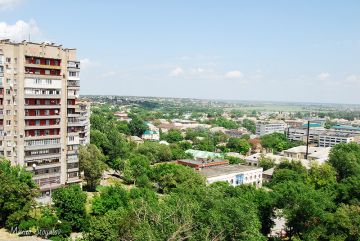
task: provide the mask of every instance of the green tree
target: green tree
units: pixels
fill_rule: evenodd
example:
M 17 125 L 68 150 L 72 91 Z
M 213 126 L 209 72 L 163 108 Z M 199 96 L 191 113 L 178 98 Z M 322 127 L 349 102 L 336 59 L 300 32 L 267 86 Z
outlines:
M 269 158 L 266 157 L 262 155 L 259 159 L 259 166 L 263 168 L 263 170 L 267 170 L 271 168 L 275 167 L 275 161 L 273 159 Z
M 191 168 L 176 164 L 165 163 L 163 164 L 159 164 L 154 166 L 152 172 L 151 179 L 158 184 L 160 192 L 167 193 L 174 189 L 181 187 L 185 187 L 190 189 L 197 186 L 205 184 L 203 177 L 192 169 Z
M 129 183 L 137 184 L 137 181 L 144 176 L 148 176 L 150 171 L 150 162 L 148 158 L 146 156 L 137 154 L 133 154 L 125 164 L 124 172 L 123 173 L 123 177 L 126 182 Z
M 167 132 L 169 133 L 163 134 L 163 139 L 170 143 L 173 143 L 178 142 L 183 140 L 183 139 L 182 135 L 180 131 L 176 129 L 171 129 Z
M 29 212 L 34 204 L 33 198 L 37 196 L 37 188 L 35 183 L 32 179 L 32 173 L 25 171 L 25 169 L 19 166 L 11 166 L 10 161 L 4 159 L 0 159 L 0 227 L 5 227 L 9 229 L 13 227 L 19 226 L 20 222 L 28 218 L 29 218 Z
M 230 138 L 228 141 L 227 145 L 226 145 L 230 150 L 238 152 L 245 155 L 246 154 L 247 154 L 251 147 L 251 146 L 247 140 L 238 138 Z
M 342 202 L 348 204 L 360 204 L 360 174 L 353 176 L 351 176 L 340 181 L 337 186 L 337 191 L 338 195 L 337 199 L 338 203 Z
M 152 163 L 164 162 L 172 160 L 172 153 L 170 147 L 167 145 L 160 144 L 156 142 L 146 142 L 143 144 L 139 145 L 137 149 L 136 148 L 135 153 L 143 155 L 147 157 L 151 162 Z
M 316 190 L 312 187 L 302 182 L 286 181 L 287 182 L 280 183 L 274 186 L 273 189 L 276 199 L 276 207 L 282 210 L 282 214 L 286 219 L 287 233 L 291 241 L 293 237 L 297 237 L 301 240 L 318 240 L 320 236 L 324 233 L 324 225 L 329 213 L 334 206 L 331 195 L 330 195 L 322 190 Z
M 52 201 L 53 201 L 57 216 L 60 220 L 69 222 L 71 226 L 73 231 L 79 231 L 86 227 L 86 216 L 85 205 L 87 197 L 85 192 L 82 191 L 79 185 L 70 185 L 70 186 L 57 189 L 53 192 L 52 197 Z
M 336 145 L 331 149 L 329 157 L 329 163 L 334 167 L 337 172 L 338 176 L 338 180 L 341 180 L 347 177 L 360 173 L 360 145 L 355 143 L 341 143 Z
M 311 167 L 309 171 L 308 179 L 307 179 L 309 184 L 314 185 L 315 189 L 326 188 L 331 188 L 335 187 L 336 183 L 336 172 L 334 168 L 330 165 L 326 163 L 325 163 L 321 165 L 313 164 Z
M 341 204 L 337 209 L 335 213 L 331 215 L 328 221 L 328 240 L 332 240 L 357 241 L 360 240 L 360 205 L 351 205 Z
M 48 238 L 52 239 L 57 238 L 65 238 L 70 236 L 71 232 L 71 226 L 69 222 L 63 220 L 62 222 L 57 216 L 55 211 L 51 208 L 47 207 L 41 209 L 41 215 L 36 221 L 37 230 L 37 234 L 41 237 L 46 239 Z
M 242 125 L 244 127 L 253 134 L 255 134 L 256 130 L 256 126 L 255 122 L 249 119 L 244 119 Z
M 129 128 L 131 135 L 142 137 L 140 136 L 147 130 L 147 126 L 145 125 L 144 121 L 137 116 L 135 115 L 131 115 L 132 120 L 129 123 Z
M 261 145 L 265 148 L 271 149 L 276 152 L 279 152 L 292 147 L 296 145 L 296 143 L 293 143 L 287 139 L 285 135 L 281 133 L 272 133 L 263 136 L 260 138 L 261 142 Z
M 89 144 L 85 146 L 80 146 L 79 155 L 80 170 L 84 172 L 84 180 L 85 178 L 87 184 L 87 188 L 91 191 L 95 191 L 97 185 L 99 185 L 101 178 L 103 174 L 104 170 L 106 170 L 106 164 L 103 162 L 105 159 L 104 155 L 101 152 L 96 146 L 92 144 Z
M 96 215 L 103 215 L 107 212 L 113 210 L 115 210 L 121 207 L 126 207 L 126 209 L 129 205 L 129 195 L 127 191 L 123 188 L 117 185 L 113 186 L 111 186 L 102 188 L 100 192 L 100 195 L 95 196 L 92 203 L 92 213 Z

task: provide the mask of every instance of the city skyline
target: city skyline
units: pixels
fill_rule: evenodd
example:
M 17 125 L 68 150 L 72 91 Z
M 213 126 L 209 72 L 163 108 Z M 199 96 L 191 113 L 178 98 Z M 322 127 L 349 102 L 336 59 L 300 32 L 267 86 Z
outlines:
M 283 1 L 269 3 L 264 1 L 248 2 L 227 1 L 226 4 L 213 1 L 179 2 L 141 1 L 137 3 L 110 1 L 106 3 L 78 1 L 53 7 L 50 2 L 44 1 L 16 0 L 1 0 L 0 5 L 0 38 L 9 38 L 15 41 L 27 40 L 57 42 L 69 47 L 76 47 L 82 64 L 82 94 L 125 95 L 219 99 L 337 103 L 359 103 L 360 73 L 359 68 L 360 34 L 354 30 L 359 29 L 360 18 L 356 13 L 359 3 L 351 0 L 345 5 L 335 1 L 317 2 L 296 2 L 290 3 Z

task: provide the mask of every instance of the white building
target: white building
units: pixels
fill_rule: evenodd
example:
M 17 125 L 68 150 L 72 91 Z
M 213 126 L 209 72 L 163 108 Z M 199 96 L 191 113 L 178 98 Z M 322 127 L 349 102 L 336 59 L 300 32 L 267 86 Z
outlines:
M 319 137 L 319 141 L 318 146 L 323 147 L 331 147 L 337 144 L 342 143 L 359 142 L 360 138 L 360 135 L 356 135 L 348 133 L 338 132 L 325 132 L 327 133 L 320 134 Z
M 264 121 L 266 122 L 261 121 L 261 122 L 256 123 L 256 134 L 260 136 L 277 132 L 278 133 L 284 133 L 287 126 L 285 122 L 283 121 Z
M 236 165 L 223 165 L 206 168 L 200 170 L 199 173 L 206 177 L 208 185 L 209 184 L 220 181 L 227 182 L 232 186 L 236 186 L 245 184 L 249 184 L 254 185 L 257 187 L 262 187 L 262 174 L 263 168 L 243 165 L 234 164 Z
M 319 162 L 324 162 L 328 160 L 329 155 L 331 148 L 332 147 L 315 147 L 309 146 L 308 151 L 308 155 L 307 159 L 310 160 L 316 160 Z M 298 146 L 288 149 L 289 150 L 284 150 L 283 155 L 286 157 L 294 159 L 305 159 L 306 153 L 306 146 Z
M 307 128 L 288 128 L 286 132 L 287 138 L 290 140 L 295 141 L 299 141 L 306 142 L 307 136 Z M 312 143 L 317 145 L 319 140 L 319 135 L 325 132 L 325 129 L 323 128 L 314 128 L 310 127 L 309 132 L 309 143 Z
M 160 140 L 160 136 L 159 132 L 154 131 L 150 130 L 147 130 L 147 132 L 146 130 L 142 136 L 142 139 L 145 140 L 158 141 Z

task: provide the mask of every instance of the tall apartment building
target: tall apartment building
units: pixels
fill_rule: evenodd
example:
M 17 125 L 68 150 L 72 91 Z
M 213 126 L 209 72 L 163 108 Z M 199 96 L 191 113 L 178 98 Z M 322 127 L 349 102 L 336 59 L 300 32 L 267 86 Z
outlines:
M 79 75 L 80 71 L 80 63 L 76 59 L 76 49 L 70 49 L 64 48 L 60 45 L 42 43 L 42 44 L 28 42 L 14 43 L 7 40 L 0 40 L 0 114 L 0 154 L 15 164 L 25 166 L 27 170 L 35 172 L 34 179 L 39 186 L 44 197 L 51 194 L 51 190 L 66 184 L 80 182 L 79 171 L 78 149 L 81 142 L 87 142 L 89 137 L 88 128 L 81 106 L 77 102 L 80 85 Z
M 256 123 L 256 134 L 260 136 L 277 132 L 278 133 L 284 133 L 287 126 L 285 122 L 283 121 L 261 121 Z

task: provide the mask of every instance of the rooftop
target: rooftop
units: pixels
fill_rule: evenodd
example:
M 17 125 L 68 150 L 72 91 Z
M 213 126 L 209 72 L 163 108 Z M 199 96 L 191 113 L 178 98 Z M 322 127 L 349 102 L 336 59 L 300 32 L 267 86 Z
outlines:
M 177 161 L 179 164 L 196 167 L 204 167 L 218 165 L 224 165 L 229 164 L 229 161 L 225 160 L 218 159 L 204 160 L 200 160 L 186 159 L 182 159 Z
M 190 154 L 195 158 L 213 158 L 213 159 L 217 158 L 221 158 L 224 156 L 220 153 L 217 153 L 213 152 L 203 151 L 191 149 L 189 149 L 184 152 Z
M 225 165 L 217 166 L 209 168 L 201 169 L 199 172 L 207 178 L 210 178 L 224 175 L 235 174 L 243 172 L 258 170 L 262 170 L 262 168 L 261 167 L 257 167 L 244 165 L 235 164 L 233 165 Z
M 330 128 L 334 129 L 349 130 L 356 131 L 360 131 L 360 127 L 356 127 L 347 125 L 335 125 Z
M 331 148 L 329 147 L 315 147 L 309 146 L 308 151 L 309 154 L 316 153 L 320 153 L 329 152 Z M 306 151 L 306 146 L 304 145 L 300 146 L 298 146 L 285 150 L 284 151 L 284 152 L 299 153 L 305 153 Z

